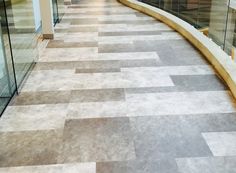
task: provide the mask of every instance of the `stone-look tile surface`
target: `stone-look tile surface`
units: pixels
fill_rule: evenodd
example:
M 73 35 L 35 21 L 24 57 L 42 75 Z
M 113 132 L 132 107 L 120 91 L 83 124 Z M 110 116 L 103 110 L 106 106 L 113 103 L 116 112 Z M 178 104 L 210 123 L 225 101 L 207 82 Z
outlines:
M 12 102 L 0 120 L 0 168 L 0 173 L 43 173 L 47 172 L 64 173 L 96 173 L 154 173 L 235 173 L 235 142 L 234 135 L 236 131 L 236 103 L 229 91 L 203 56 L 182 36 L 163 23 L 125 6 L 114 0 L 72 0 L 72 4 L 68 6 L 62 21 L 55 26 L 55 36 L 41 52 L 37 64 L 25 83 L 20 93 Z M 22 21 L 23 5 L 17 13 Z M 219 155 L 232 157 L 215 157 Z
M 127 104 L 123 101 L 115 101 L 111 102 L 100 102 L 82 103 L 71 103 L 69 104 L 67 118 L 70 119 L 78 119 L 89 118 L 108 117 L 122 117 L 127 116 Z
M 0 167 L 18 166 L 33 165 L 42 165 L 53 164 L 57 163 L 57 160 L 62 142 L 62 132 L 58 130 L 50 130 L 46 131 L 39 131 L 17 132 L 10 132 L 0 133 L 0 142 L 1 146 L 0 151 Z
M 75 74 L 75 72 L 70 70 L 55 70 L 53 71 L 40 71 L 35 73 L 33 72 L 26 82 L 22 91 L 26 92 L 33 91 L 39 91 L 58 90 L 62 91 L 67 90 L 93 89 L 123 88 L 142 87 L 146 87 L 150 86 L 152 87 L 165 86 L 174 86 L 173 82 L 167 74 L 160 73 L 154 73 L 146 71 L 142 72 L 142 71 L 126 71 L 118 73 L 119 72 L 113 73 L 79 73 Z M 41 81 L 39 85 L 39 81 Z M 47 76 L 47 78 L 44 77 Z
M 109 73 L 116 72 L 120 72 L 120 69 L 118 68 L 112 68 L 98 69 L 99 68 L 93 69 L 79 69 L 77 68 L 75 72 L 76 73 Z
M 215 75 L 183 75 L 181 76 L 171 76 L 171 78 L 174 83 L 176 87 L 182 89 L 182 91 L 202 91 L 206 90 L 210 91 L 219 90 L 225 90 L 227 89 L 226 85 L 225 85 L 221 82 L 220 81 L 219 77 Z
M 157 93 L 135 94 L 126 94 L 126 101 L 128 106 L 127 110 L 128 116 L 139 116 L 160 115 L 168 115 L 191 114 L 195 114 L 218 113 L 230 113 L 235 112 L 235 100 L 233 100 L 232 95 L 227 91 L 199 91 L 195 92 L 169 92 Z
M 52 104 L 65 103 L 69 103 L 71 92 L 72 91 L 58 91 L 60 92 L 54 91 L 48 91 L 44 92 L 22 92 L 12 101 L 12 105 L 29 105 L 46 104 Z
M 9 106 L 0 120 L 0 130 L 1 132 L 12 131 L 22 131 L 39 130 L 56 129 L 63 128 L 64 126 L 65 119 L 67 114 L 67 110 L 68 104 L 45 104 L 43 105 L 37 105 L 15 106 Z
M 185 158 L 177 159 L 177 161 L 179 173 L 236 173 L 236 157 L 202 157 L 200 158 Z
M 98 89 L 96 90 L 76 90 L 72 91 L 71 96 L 70 102 L 95 102 L 112 101 L 120 101 L 125 100 L 125 94 L 124 89 Z
M 174 46 L 179 44 L 175 44 L 175 42 L 181 42 L 180 45 L 183 45 L 181 41 L 183 40 L 170 40 L 172 41 L 166 40 L 154 40 L 156 41 L 151 40 L 145 41 L 135 41 L 134 46 L 135 44 L 135 50 L 140 51 L 156 51 L 164 65 L 175 66 L 192 65 L 207 64 L 207 62 L 202 55 L 191 47 L 185 47 L 181 49 L 175 47 L 177 46 Z M 187 44 L 190 45 L 190 43 Z
M 202 134 L 212 152 L 214 156 L 236 156 L 236 132 L 211 132 L 209 133 L 204 133 Z
M 207 145 L 202 137 L 198 127 L 191 126 L 191 125 L 185 122 L 183 117 L 173 117 L 171 118 L 168 116 L 152 117 L 148 116 L 150 117 L 131 118 L 131 124 L 132 128 L 135 132 L 135 148 L 137 159 L 144 160 L 155 161 L 153 160 L 163 159 L 183 157 L 196 157 L 211 156 L 212 154 Z
M 53 40 L 48 43 L 47 48 L 68 48 L 83 47 L 97 47 L 98 44 L 95 42 L 83 42 L 85 43 L 81 42 L 83 43 L 75 42 L 66 42 L 59 40 Z
M 110 162 L 98 162 L 97 165 L 96 172 L 99 173 L 143 173 L 152 173 L 156 172 L 161 173 L 177 173 L 177 166 L 175 162 L 175 160 L 168 160 L 150 161 L 140 161 L 134 160 L 136 161 Z
M 49 165 L 31 166 L 12 167 L 6 168 L 0 168 L 0 173 L 46 173 L 44 172 L 51 173 L 79 173 L 96 173 L 96 163 L 75 163 L 71 164 L 55 164 Z
M 65 125 L 63 141 L 63 152 L 60 159 L 61 163 L 70 162 L 82 162 L 105 161 L 117 161 L 130 160 L 135 159 L 135 153 L 134 146 L 132 138 L 133 138 L 130 127 L 128 118 L 100 118 L 98 119 L 92 119 L 72 120 L 68 120 Z

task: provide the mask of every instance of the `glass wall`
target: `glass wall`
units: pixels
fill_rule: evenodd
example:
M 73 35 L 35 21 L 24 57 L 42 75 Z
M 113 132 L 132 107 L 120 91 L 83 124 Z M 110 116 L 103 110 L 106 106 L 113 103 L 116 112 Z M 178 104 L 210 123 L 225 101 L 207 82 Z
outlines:
M 53 17 L 54 25 L 59 22 L 58 6 L 57 0 L 52 0 L 52 5 L 53 13 Z
M 37 41 L 38 37 L 36 33 L 36 30 L 34 16 L 34 11 L 33 4 L 32 0 L 9 0 L 7 5 L 6 8 L 9 28 L 13 55 L 15 69 L 17 82 L 18 86 L 19 86 L 30 69 L 31 65 L 36 61 L 38 53 L 37 46 Z
M 52 4 L 53 16 L 54 25 L 56 25 L 56 23 L 60 22 L 65 12 L 65 9 L 64 0 L 52 0 Z
M 210 38 L 217 44 L 227 53 L 230 55 L 234 54 L 231 52 L 236 52 L 235 48 L 236 46 L 236 0 L 139 0 L 143 2 L 162 9 L 169 12 L 193 25 L 196 29 L 204 29 L 208 31 L 208 37 Z
M 13 95 L 15 93 L 16 89 L 15 76 L 12 58 L 11 53 L 11 45 L 9 39 L 9 35 L 7 21 L 5 7 L 4 1 L 0 0 L 0 116 L 3 111 Z

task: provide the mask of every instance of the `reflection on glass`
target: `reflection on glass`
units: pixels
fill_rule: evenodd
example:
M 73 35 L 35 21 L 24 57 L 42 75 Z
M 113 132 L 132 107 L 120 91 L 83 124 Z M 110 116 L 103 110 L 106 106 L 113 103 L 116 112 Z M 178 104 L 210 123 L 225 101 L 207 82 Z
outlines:
M 59 21 L 58 7 L 58 5 L 57 0 L 52 0 L 52 4 L 53 14 L 53 18 L 54 24 L 58 23 Z
M 35 29 L 35 25 L 33 5 L 32 0 L 22 0 L 18 1 L 14 0 L 10 0 L 6 8 L 7 10 L 7 14 L 11 40 L 12 50 L 14 60 L 17 82 L 18 86 L 21 83 L 27 73 L 30 69 L 31 66 L 35 61 L 37 57 L 37 37 Z
M 65 9 L 64 0 L 57 0 L 58 2 L 58 12 L 59 20 L 61 20 L 64 15 L 65 11 Z
M 10 48 L 9 37 L 8 33 L 7 22 L 5 14 L 4 4 L 3 0 L 0 0 L 0 116 L 5 107 L 10 100 L 12 96 L 16 89 L 12 60 Z
M 65 9 L 64 0 L 52 0 L 52 6 L 53 14 L 53 18 L 54 24 L 55 24 L 61 21 L 62 18 L 65 12 Z
M 235 50 L 236 44 L 236 1 L 232 1 L 232 0 L 230 2 L 228 13 L 228 19 L 226 32 L 225 45 L 225 51 L 229 54 L 231 54 L 231 52 L 234 48 Z

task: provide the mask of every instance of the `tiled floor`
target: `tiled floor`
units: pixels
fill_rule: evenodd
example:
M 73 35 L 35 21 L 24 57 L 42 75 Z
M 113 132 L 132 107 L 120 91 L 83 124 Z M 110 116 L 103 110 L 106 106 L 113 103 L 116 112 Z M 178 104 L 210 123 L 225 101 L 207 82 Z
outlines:
M 0 120 L 0 173 L 134 173 L 236 173 L 236 103 L 228 89 L 223 83 L 213 69 L 198 51 L 180 35 L 164 24 L 134 10 L 124 6 L 113 0 L 72 0 L 72 5 L 68 6 L 66 13 L 61 23 L 56 26 L 55 40 L 50 41 L 47 47 L 42 53 L 36 66 L 26 82 L 19 96 L 14 99 Z

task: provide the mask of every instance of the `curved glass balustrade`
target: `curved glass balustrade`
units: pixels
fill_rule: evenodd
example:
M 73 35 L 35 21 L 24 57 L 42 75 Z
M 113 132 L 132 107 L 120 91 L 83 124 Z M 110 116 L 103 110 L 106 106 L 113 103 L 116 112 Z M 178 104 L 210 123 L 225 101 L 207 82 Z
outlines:
M 226 52 L 230 55 L 234 56 L 234 50 L 236 46 L 236 0 L 140 0 L 140 1 L 148 4 L 162 9 L 168 12 L 173 14 L 189 23 L 198 29 L 204 29 L 206 32 L 208 37 L 210 38 L 217 44 Z

